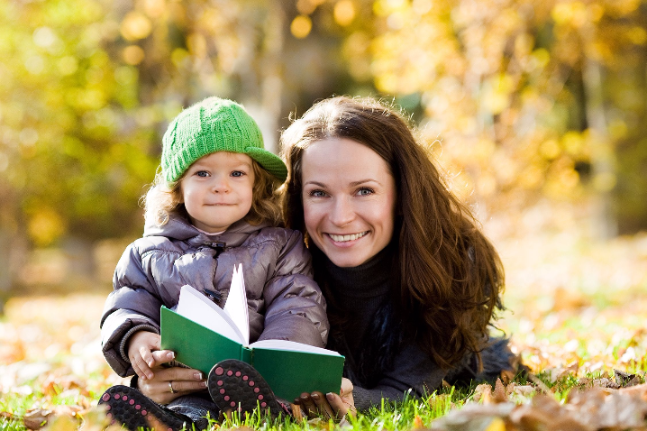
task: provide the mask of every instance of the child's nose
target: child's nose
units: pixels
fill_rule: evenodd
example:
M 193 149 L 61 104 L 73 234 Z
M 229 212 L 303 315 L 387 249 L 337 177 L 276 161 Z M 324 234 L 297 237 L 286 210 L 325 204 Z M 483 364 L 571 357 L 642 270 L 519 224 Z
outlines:
M 223 175 L 218 175 L 220 176 L 215 176 L 214 179 L 212 186 L 212 190 L 217 193 L 225 193 L 229 191 L 229 184 L 228 177 Z

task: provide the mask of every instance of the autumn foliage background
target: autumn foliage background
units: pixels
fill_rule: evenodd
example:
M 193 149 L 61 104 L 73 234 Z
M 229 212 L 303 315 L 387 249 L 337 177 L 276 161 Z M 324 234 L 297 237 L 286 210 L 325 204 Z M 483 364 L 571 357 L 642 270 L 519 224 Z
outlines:
M 153 177 L 159 161 L 161 136 L 170 120 L 184 107 L 211 94 L 242 102 L 260 123 L 268 147 L 276 152 L 279 132 L 317 100 L 336 94 L 379 96 L 402 107 L 419 128 L 420 139 L 445 172 L 448 186 L 470 205 L 503 258 L 507 274 L 506 306 L 499 324 L 531 370 L 553 378 L 620 371 L 644 373 L 646 368 L 647 240 L 647 0 L 139 0 L 0 0 L 0 303 L 5 309 L 0 321 L 0 413 L 0 428 L 9 426 L 10 416 L 38 407 L 85 411 L 104 388 L 119 381 L 103 362 L 98 341 L 98 320 L 115 264 L 125 246 L 141 234 L 144 219 L 138 201 Z

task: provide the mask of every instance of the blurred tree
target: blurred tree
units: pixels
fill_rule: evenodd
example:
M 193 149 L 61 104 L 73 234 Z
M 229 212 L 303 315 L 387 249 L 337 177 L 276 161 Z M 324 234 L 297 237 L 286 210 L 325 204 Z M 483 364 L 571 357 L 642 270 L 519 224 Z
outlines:
M 91 243 L 102 238 L 140 235 L 143 223 L 138 201 L 153 178 L 159 160 L 161 135 L 170 119 L 188 105 L 210 95 L 233 98 L 245 104 L 262 125 L 269 149 L 275 149 L 283 112 L 309 106 L 314 99 L 330 95 L 345 73 L 333 50 L 341 36 L 322 35 L 322 45 L 291 36 L 289 23 L 296 12 L 294 4 L 277 0 L 222 0 L 181 2 L 173 0 L 110 1 L 106 0 L 0 0 L 0 55 L 5 59 L 0 66 L 0 255 L 0 293 L 16 285 L 16 274 L 24 264 L 26 251 L 33 247 L 64 247 L 69 253 L 91 260 Z
M 344 52 L 354 79 L 372 78 L 381 93 L 397 95 L 410 112 L 420 109 L 424 132 L 453 178 L 451 182 L 457 193 L 476 202 L 481 216 L 524 208 L 542 197 L 581 203 L 583 198 L 596 200 L 596 231 L 600 237 L 612 237 L 617 231 L 626 232 L 647 228 L 647 200 L 645 196 L 647 157 L 645 142 L 645 79 L 647 2 L 639 0 L 457 0 L 337 0 L 328 13 L 346 33 Z M 315 4 L 315 0 L 299 0 L 298 4 Z M 313 7 L 304 14 L 315 14 Z M 325 4 L 316 10 L 326 11 Z
M 160 138 L 168 122 L 185 106 L 211 94 L 239 100 L 250 109 L 263 128 L 268 147 L 275 149 L 278 129 L 286 125 L 288 112 L 299 115 L 317 99 L 336 94 L 381 94 L 392 97 L 421 123 L 424 136 L 453 177 L 451 182 L 457 193 L 476 202 L 482 215 L 521 208 L 545 197 L 574 203 L 596 196 L 599 219 L 598 231 L 608 235 L 647 227 L 647 190 L 646 91 L 647 0 L 290 0 L 135 0 L 0 0 L 0 112 L 0 292 L 11 286 L 28 248 L 58 245 L 82 250 L 101 238 L 138 235 L 143 222 L 137 202 L 154 176 L 160 153 Z

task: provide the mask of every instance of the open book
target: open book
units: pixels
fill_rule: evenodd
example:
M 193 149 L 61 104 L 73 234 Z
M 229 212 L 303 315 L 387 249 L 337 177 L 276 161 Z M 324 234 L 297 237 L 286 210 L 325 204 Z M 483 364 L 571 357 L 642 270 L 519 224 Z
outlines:
M 242 270 L 242 266 L 234 269 L 230 291 L 225 305 L 222 309 L 199 291 L 188 285 L 182 287 L 177 308 L 173 310 L 161 306 L 161 348 L 175 351 L 177 361 L 204 372 L 206 376 L 217 362 L 227 359 L 239 359 L 252 365 L 264 378 L 278 397 L 291 401 L 302 393 L 315 391 L 339 393 L 341 381 L 344 357 L 336 352 L 300 343 L 282 340 L 265 340 L 250 344 L 248 310 Z

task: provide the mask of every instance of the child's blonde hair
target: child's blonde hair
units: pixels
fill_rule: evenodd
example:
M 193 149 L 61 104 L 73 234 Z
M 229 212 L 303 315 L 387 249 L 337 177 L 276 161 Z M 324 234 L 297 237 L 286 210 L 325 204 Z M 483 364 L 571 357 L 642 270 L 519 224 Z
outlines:
M 282 183 L 254 160 L 251 160 L 254 174 L 254 180 L 251 209 L 244 218 L 249 223 L 255 225 L 265 222 L 273 226 L 283 226 L 279 188 Z M 149 190 L 141 199 L 144 206 L 146 222 L 151 222 L 159 226 L 166 225 L 173 214 L 187 216 L 182 197 L 181 183 L 184 175 L 177 182 L 167 183 L 160 169 L 157 174 Z

